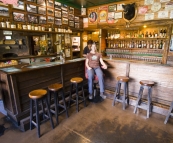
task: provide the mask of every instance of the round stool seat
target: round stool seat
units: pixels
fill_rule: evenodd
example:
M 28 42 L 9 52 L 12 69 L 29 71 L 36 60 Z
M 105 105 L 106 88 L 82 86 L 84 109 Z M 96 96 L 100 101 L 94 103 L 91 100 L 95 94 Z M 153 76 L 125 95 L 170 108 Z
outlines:
M 119 76 L 118 75 L 117 80 L 123 82 L 128 82 L 129 80 L 129 78 L 125 76 Z
M 48 86 L 48 89 L 52 91 L 57 91 L 63 87 L 63 85 L 62 84 L 54 83 L 56 84 L 52 84 Z
M 38 90 L 34 90 L 29 93 L 29 97 L 32 99 L 37 99 L 41 98 L 47 94 L 47 91 L 43 89 L 36 89 Z
M 154 82 L 153 81 L 145 80 L 141 80 L 140 83 L 141 85 L 148 86 L 154 86 Z
M 71 79 L 70 82 L 75 83 L 79 83 L 83 81 L 83 78 L 79 77 L 75 77 Z

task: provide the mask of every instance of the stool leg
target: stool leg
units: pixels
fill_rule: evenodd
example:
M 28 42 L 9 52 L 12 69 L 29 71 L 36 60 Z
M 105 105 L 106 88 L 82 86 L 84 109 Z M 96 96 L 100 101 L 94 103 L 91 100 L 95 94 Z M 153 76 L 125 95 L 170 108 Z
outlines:
M 123 97 L 122 101 L 123 99 L 123 110 L 125 110 L 126 102 L 125 104 L 126 92 L 126 83 L 124 83 L 124 88 Z
M 137 109 L 137 108 L 139 104 L 139 102 L 141 98 L 143 91 L 143 86 L 140 86 L 140 88 L 137 100 L 134 111 L 135 114 Z
M 70 92 L 69 100 L 69 104 L 68 106 L 70 109 L 71 105 L 71 101 L 72 95 L 73 83 L 71 83 Z
M 34 100 L 30 99 L 30 130 L 32 130 L 32 126 L 33 114 L 33 101 Z
M 57 92 L 57 95 L 55 91 L 54 94 L 54 98 L 55 110 L 55 114 L 57 126 L 59 124 L 58 117 L 59 112 L 58 107 L 57 100 L 58 96 L 57 98 L 58 94 Z
M 86 107 L 86 101 L 84 92 L 83 85 L 83 81 L 81 84 L 82 88 L 82 92 L 84 103 L 84 107 Z
M 39 105 L 38 100 L 35 100 L 36 114 L 36 119 L 37 127 L 36 125 L 37 129 L 37 134 L 39 138 L 40 136 L 40 123 L 39 114 L 39 110 L 38 103 Z
M 121 98 L 120 97 L 121 84 L 121 82 L 118 82 L 118 91 L 116 97 L 117 95 L 117 99 Z
M 127 103 L 129 106 L 129 94 L 128 85 L 128 81 L 126 84 L 126 95 Z
M 75 86 L 76 84 L 76 108 L 77 112 L 79 112 L 79 108 L 78 97 L 78 84 L 76 82 Z
M 41 106 L 43 114 L 43 119 L 45 119 L 45 112 L 44 107 L 43 100 L 41 100 Z
M 46 96 L 45 101 L 47 108 L 48 113 L 50 120 L 52 128 L 53 130 L 54 128 L 54 126 L 51 113 L 50 110 L 48 103 L 47 97 Z
M 172 102 L 170 107 L 168 113 L 164 122 L 164 124 L 166 124 L 168 120 L 170 115 L 173 108 L 173 102 Z
M 119 82 L 117 82 L 115 90 L 114 98 L 113 101 L 112 106 L 115 106 L 115 103 L 117 96 L 119 84 Z
M 151 96 L 150 98 L 151 94 L 151 87 L 148 87 L 148 101 L 147 114 L 147 118 L 149 118 L 150 111 L 151 103 Z
M 62 89 L 62 98 L 64 105 L 64 106 L 66 113 L 66 117 L 68 118 L 69 117 L 67 108 L 65 100 L 65 99 L 64 95 L 65 97 L 64 93 L 64 89 Z

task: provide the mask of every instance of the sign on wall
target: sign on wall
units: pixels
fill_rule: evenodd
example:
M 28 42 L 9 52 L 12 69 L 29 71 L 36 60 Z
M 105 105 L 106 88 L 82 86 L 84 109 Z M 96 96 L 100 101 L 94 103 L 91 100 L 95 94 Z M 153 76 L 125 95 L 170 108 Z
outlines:
M 98 22 L 101 23 L 106 23 L 107 22 L 107 18 L 108 6 L 102 6 L 100 7 L 99 8 L 99 17 Z

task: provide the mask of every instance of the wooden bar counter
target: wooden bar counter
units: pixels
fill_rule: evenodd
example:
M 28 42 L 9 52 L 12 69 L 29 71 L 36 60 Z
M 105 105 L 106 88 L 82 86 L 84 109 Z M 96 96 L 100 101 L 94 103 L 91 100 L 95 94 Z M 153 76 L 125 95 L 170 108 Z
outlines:
M 46 89 L 48 85 L 58 82 L 60 83 L 62 82 L 65 89 L 66 95 L 68 95 L 70 84 L 70 80 L 72 77 L 79 76 L 85 79 L 86 83 L 84 67 L 85 61 L 82 57 L 81 59 L 68 61 L 62 64 L 57 62 L 48 63 L 36 65 L 29 65 L 22 67 L 19 65 L 14 67 L 20 70 L 12 71 L 14 72 L 6 71 L 0 70 L 0 76 L 2 92 L 5 108 L 9 117 L 11 118 L 19 125 L 21 124 L 21 120 L 23 120 L 29 116 L 29 100 L 28 93 L 32 90 L 42 88 Z M 106 92 L 110 92 L 112 97 L 115 90 L 116 80 L 116 76 L 129 76 L 130 79 L 129 84 L 129 88 L 130 98 L 135 100 L 138 94 L 140 85 L 139 82 L 141 80 L 150 80 L 155 82 L 153 89 L 152 97 L 152 101 L 161 108 L 167 106 L 167 108 L 172 100 L 173 102 L 173 67 L 169 65 L 164 65 L 156 63 L 150 63 L 148 62 L 123 59 L 112 59 L 104 58 L 104 61 L 108 64 L 108 69 L 104 70 L 105 78 L 105 86 Z M 167 109 L 165 109 L 165 113 L 161 113 L 162 111 L 157 112 L 164 115 L 167 113 Z M 147 93 L 145 91 L 143 98 L 146 98 Z
M 74 60 L 70 60 L 64 63 L 59 62 L 39 63 L 31 65 L 26 64 L 26 65 L 19 66 L 21 65 L 5 68 L 1 68 L 0 71 L 0 77 L 2 93 L 3 100 L 5 108 L 6 112 L 7 110 L 7 115 L 18 125 L 20 125 L 20 121 L 28 117 L 29 117 L 29 100 L 28 93 L 33 90 L 36 89 L 42 88 L 47 89 L 48 85 L 58 82 L 63 84 L 66 94 L 68 94 L 70 85 L 70 78 L 78 76 L 84 78 L 85 74 L 84 73 L 85 68 L 84 67 L 84 59 L 80 58 L 82 59 Z

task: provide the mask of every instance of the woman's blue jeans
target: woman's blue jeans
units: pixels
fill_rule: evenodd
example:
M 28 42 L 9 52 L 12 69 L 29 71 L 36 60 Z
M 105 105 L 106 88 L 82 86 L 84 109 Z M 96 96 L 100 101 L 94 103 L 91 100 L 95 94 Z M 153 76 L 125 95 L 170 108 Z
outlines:
M 99 81 L 100 91 L 101 92 L 103 93 L 104 91 L 104 82 L 103 73 L 100 67 L 96 68 L 95 68 L 88 70 L 87 68 L 88 80 L 89 94 L 92 94 L 93 92 L 93 83 L 94 75 L 96 74 L 98 78 Z

